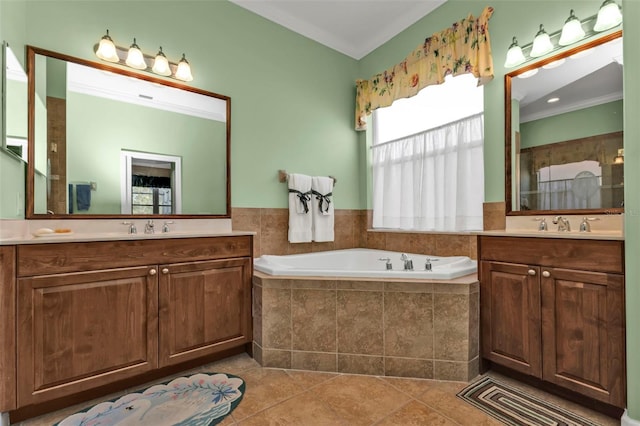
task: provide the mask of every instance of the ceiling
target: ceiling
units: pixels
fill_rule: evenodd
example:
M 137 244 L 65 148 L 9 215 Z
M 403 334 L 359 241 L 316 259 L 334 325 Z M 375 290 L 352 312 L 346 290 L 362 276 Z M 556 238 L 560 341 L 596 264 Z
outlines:
M 265 18 L 355 59 L 360 59 L 447 1 L 445 0 L 273 0 L 229 0 L 232 2 Z

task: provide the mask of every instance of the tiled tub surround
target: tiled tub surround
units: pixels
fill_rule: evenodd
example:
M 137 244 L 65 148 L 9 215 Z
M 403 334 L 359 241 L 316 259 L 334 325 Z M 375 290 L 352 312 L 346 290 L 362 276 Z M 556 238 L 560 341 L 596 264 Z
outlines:
M 289 243 L 287 239 L 288 219 L 288 209 L 280 208 L 232 208 L 233 230 L 255 232 L 254 245 L 254 257 L 259 257 L 264 254 L 275 255 L 283 255 L 352 248 L 366 248 L 440 256 L 468 256 L 477 259 L 476 235 L 465 233 L 415 232 L 407 231 L 371 230 L 371 211 L 340 209 L 335 210 L 335 242 Z
M 254 358 L 265 367 L 271 367 L 375 375 L 467 381 L 478 375 L 479 333 L 479 285 L 475 274 L 447 281 L 424 280 L 402 281 L 398 280 L 380 281 L 365 279 L 354 280 L 313 277 L 306 279 L 272 276 L 254 271 L 253 284 Z

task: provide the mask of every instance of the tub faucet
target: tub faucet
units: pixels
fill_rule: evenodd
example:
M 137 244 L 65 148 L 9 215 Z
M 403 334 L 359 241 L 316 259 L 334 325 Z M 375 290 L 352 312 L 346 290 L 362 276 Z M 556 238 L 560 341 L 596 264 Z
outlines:
M 401 256 L 401 259 L 404 263 L 404 269 L 405 271 L 409 271 L 413 270 L 413 262 L 404 252 Z
M 558 224 L 558 232 L 569 232 L 571 231 L 570 227 L 570 223 L 568 219 L 561 216 L 555 216 L 553 220 L 553 224 Z
M 148 220 L 148 221 L 145 225 L 145 234 L 153 234 L 155 231 L 154 224 L 153 220 Z

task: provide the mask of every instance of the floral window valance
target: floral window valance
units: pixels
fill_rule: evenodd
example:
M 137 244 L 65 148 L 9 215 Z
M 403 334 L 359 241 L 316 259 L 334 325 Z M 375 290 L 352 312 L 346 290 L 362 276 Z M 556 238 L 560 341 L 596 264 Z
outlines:
M 443 83 L 446 75 L 450 74 L 454 76 L 471 72 L 478 80 L 478 86 L 493 80 L 493 68 L 488 23 L 493 11 L 493 7 L 486 7 L 478 19 L 470 15 L 443 31 L 434 34 L 428 38 L 400 63 L 369 79 L 356 81 L 356 130 L 366 130 L 366 116 L 377 108 L 389 106 L 397 99 L 415 96 L 425 86 Z

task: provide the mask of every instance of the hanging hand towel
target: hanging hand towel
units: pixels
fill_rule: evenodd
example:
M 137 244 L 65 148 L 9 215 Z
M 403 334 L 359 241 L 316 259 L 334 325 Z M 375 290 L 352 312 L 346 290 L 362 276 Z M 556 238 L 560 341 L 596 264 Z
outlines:
M 317 242 L 325 242 L 334 241 L 334 205 L 332 197 L 332 193 L 334 181 L 329 177 L 313 177 L 311 186 L 312 192 L 312 197 L 311 208 L 313 215 L 313 240 Z
M 299 174 L 290 174 L 288 178 L 289 196 L 289 222 L 288 239 L 290 243 L 312 242 L 312 217 L 310 199 L 311 184 L 312 180 L 310 176 Z
M 78 211 L 89 210 L 91 201 L 91 188 L 89 184 L 76 184 L 76 200 Z

